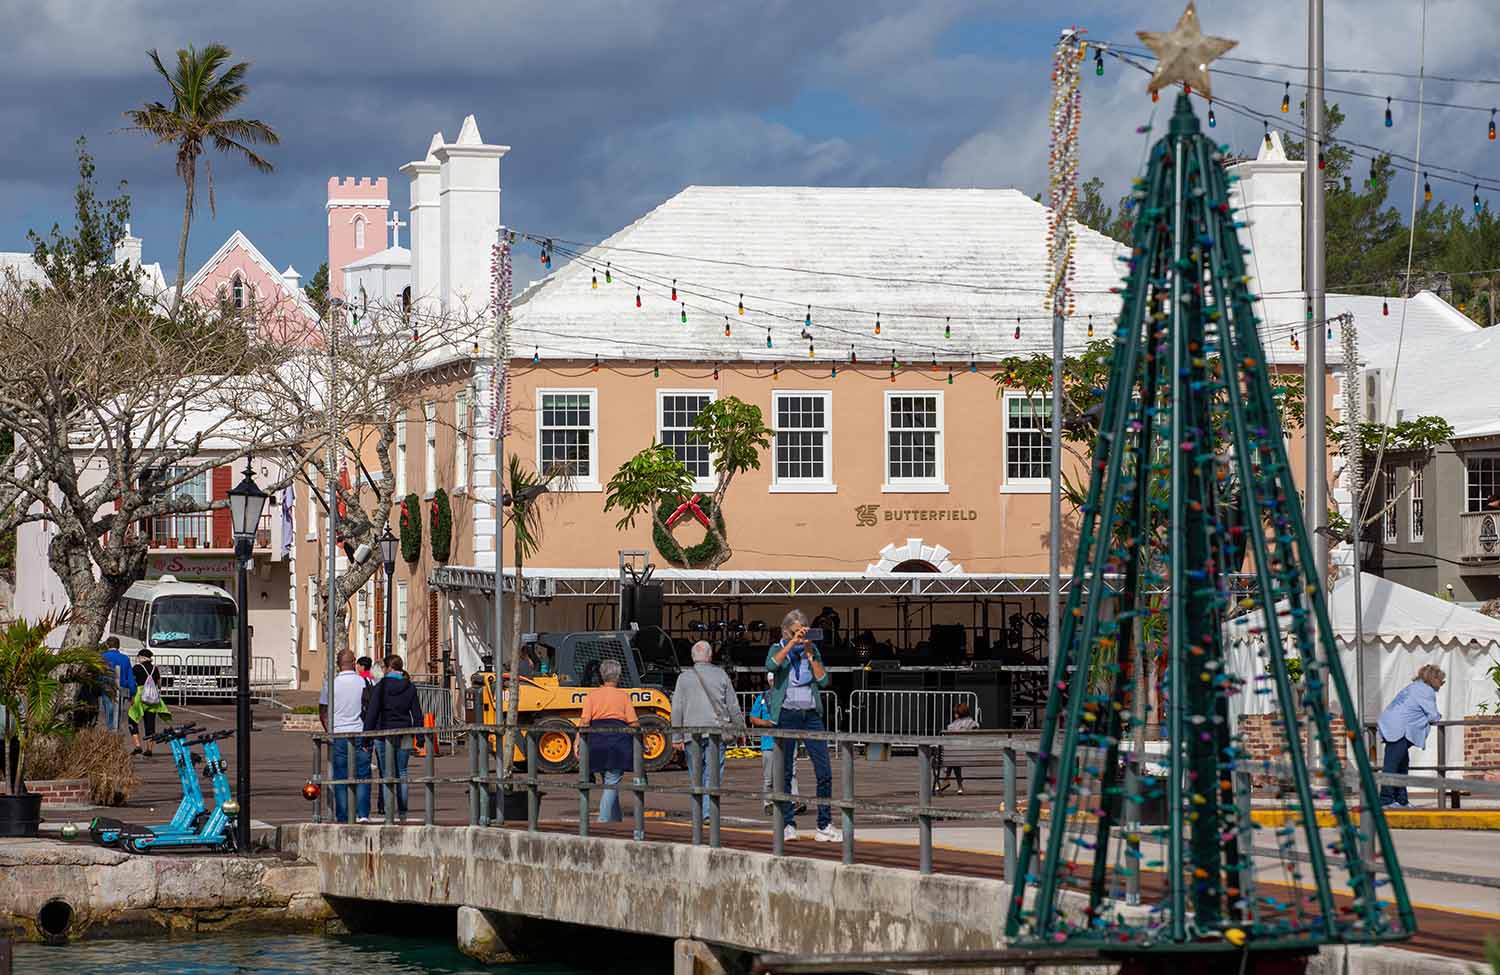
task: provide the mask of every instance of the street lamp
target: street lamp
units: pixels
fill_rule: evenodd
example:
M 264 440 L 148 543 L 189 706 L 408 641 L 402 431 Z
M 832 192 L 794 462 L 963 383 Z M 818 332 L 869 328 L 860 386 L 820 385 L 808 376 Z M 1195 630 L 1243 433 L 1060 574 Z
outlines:
M 393 653 L 394 590 L 393 585 L 398 540 L 387 523 L 379 539 L 379 543 L 386 577 L 386 612 L 384 650 L 387 660 Z
M 236 797 L 239 803 L 237 822 L 237 842 L 241 853 L 248 853 L 250 846 L 250 779 L 251 745 L 250 667 L 251 653 L 248 620 L 248 571 L 253 561 L 254 542 L 269 496 L 256 485 L 249 457 L 247 463 L 242 481 L 228 492 L 237 567 L 238 632 L 236 653 L 237 661 L 237 770 Z

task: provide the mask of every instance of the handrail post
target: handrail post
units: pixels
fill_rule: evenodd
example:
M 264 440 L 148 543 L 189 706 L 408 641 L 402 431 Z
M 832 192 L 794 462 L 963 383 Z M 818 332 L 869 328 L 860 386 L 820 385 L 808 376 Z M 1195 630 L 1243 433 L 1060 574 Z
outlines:
M 720 833 L 721 799 L 720 794 L 721 784 L 719 772 L 720 768 L 720 758 L 723 754 L 724 743 L 722 733 L 716 732 L 708 739 L 709 749 L 707 759 L 709 763 L 704 777 L 708 783 L 710 811 L 709 824 L 709 845 L 716 850 L 720 845 Z
M 1006 817 L 1003 827 L 1003 875 L 1005 882 L 1014 886 L 1016 879 L 1016 864 L 1017 830 L 1015 818 L 1017 814 L 1016 752 L 1013 746 L 1007 746 L 1002 749 L 1003 761 L 1003 799 Z
M 689 736 L 687 741 L 689 774 L 691 839 L 692 845 L 697 846 L 702 844 L 702 789 L 700 784 L 703 780 L 703 752 L 705 739 L 695 734 Z
M 424 776 L 427 780 L 424 784 L 424 825 L 429 826 L 434 824 L 436 796 L 436 784 L 434 780 L 436 771 L 435 763 L 438 746 L 437 731 L 435 727 L 428 739 L 428 748 L 424 763 Z
M 1440 779 L 1446 779 L 1447 767 L 1446 729 L 1439 724 L 1437 728 L 1437 774 Z M 1437 808 L 1440 810 L 1448 808 L 1446 804 L 1448 795 L 1442 784 L 1438 785 Z M 1458 808 L 1458 798 L 1456 793 L 1453 797 L 1453 808 Z
M 533 833 L 538 832 L 539 810 L 538 769 L 539 761 L 537 738 L 536 734 L 526 734 L 527 772 L 526 780 L 528 813 L 527 830 Z
M 348 780 L 357 780 L 356 750 L 358 741 L 354 738 L 344 739 L 344 744 L 346 751 L 346 771 Z M 357 808 L 357 786 L 353 785 L 346 786 L 340 785 L 335 789 L 346 789 L 347 805 L 346 823 L 351 824 L 356 823 Z
M 382 787 L 385 797 L 385 823 L 390 826 L 394 821 L 397 803 L 397 790 L 396 761 L 397 741 L 393 736 L 377 740 L 377 747 L 383 747 L 386 760 L 381 776 Z
M 782 739 L 773 733 L 773 770 L 771 796 L 779 794 L 782 790 L 785 779 L 784 765 L 785 753 Z M 784 839 L 785 821 L 784 810 L 781 802 L 771 798 L 773 808 L 772 819 L 773 834 L 772 839 L 772 851 L 775 856 L 784 856 Z
M 313 747 L 313 760 L 311 780 L 318 788 L 318 800 L 314 805 L 314 822 L 320 824 L 323 820 L 323 808 L 325 800 L 322 794 L 323 790 L 322 783 L 322 740 L 315 734 L 312 741 Z
M 854 741 L 843 741 L 838 743 L 841 758 L 842 796 L 846 803 L 853 803 L 855 795 L 854 780 L 855 769 Z M 852 805 L 846 805 L 841 814 L 843 837 L 842 861 L 846 864 L 854 864 L 855 815 Z
M 581 731 L 577 736 L 576 748 L 578 757 L 579 787 L 578 805 L 579 811 L 579 837 L 588 837 L 589 830 L 591 774 L 587 734 Z
M 647 783 L 643 754 L 643 740 L 639 732 L 631 735 L 632 747 L 633 782 L 636 787 L 633 792 L 634 798 L 634 829 L 633 838 L 638 841 L 645 839 L 645 792 L 644 787 Z
M 928 744 L 920 744 L 918 748 L 919 760 L 918 806 L 919 850 L 919 871 L 923 874 L 933 873 L 932 852 L 932 820 L 930 807 L 932 795 L 932 747 Z
M 469 826 L 487 826 L 489 822 L 487 802 L 480 802 L 484 795 L 480 775 L 480 747 L 488 747 L 479 732 L 469 729 L 465 735 L 468 751 L 470 777 L 469 788 Z

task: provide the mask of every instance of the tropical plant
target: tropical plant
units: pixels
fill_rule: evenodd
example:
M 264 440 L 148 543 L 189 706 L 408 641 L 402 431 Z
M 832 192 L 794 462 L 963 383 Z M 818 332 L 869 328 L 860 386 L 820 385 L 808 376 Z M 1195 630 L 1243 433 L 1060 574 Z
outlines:
M 704 509 L 715 513 L 707 518 L 706 532 L 714 544 L 699 549 L 706 557 L 701 565 L 694 565 L 689 557 L 683 561 L 688 568 L 716 568 L 733 556 L 721 518 L 725 496 L 736 476 L 760 467 L 760 453 L 769 449 L 772 431 L 766 426 L 760 408 L 731 396 L 708 403 L 699 413 L 693 425 L 693 435 L 709 452 L 717 482 Z M 632 526 L 640 513 L 651 512 L 655 532 L 671 534 L 661 515 L 669 502 L 675 504 L 691 494 L 693 478 L 671 449 L 654 442 L 622 465 L 608 483 L 605 510 L 620 509 L 624 514 L 617 524 L 622 530 Z
M 125 113 L 131 128 L 155 138 L 159 145 L 172 144 L 176 150 L 176 171 L 185 185 L 185 208 L 180 236 L 173 308 L 180 304 L 185 278 L 187 246 L 196 197 L 197 162 L 209 147 L 225 153 L 241 155 L 256 171 L 271 172 L 274 166 L 250 146 L 279 144 L 279 136 L 265 121 L 229 117 L 250 92 L 245 80 L 250 62 L 230 63 L 231 51 L 221 44 L 211 43 L 200 51 L 192 46 L 178 50 L 175 68 L 170 72 L 155 49 L 147 53 L 154 67 L 170 89 L 171 103 L 155 101 Z M 215 211 L 214 187 L 211 160 L 204 158 L 210 213 Z
M 18 757 L 9 769 L 9 785 L 12 795 L 24 793 L 27 747 L 43 736 L 71 734 L 69 716 L 80 707 L 70 690 L 80 686 L 94 686 L 102 681 L 107 670 L 96 647 L 51 648 L 45 641 L 50 633 L 68 623 L 67 611 L 46 615 L 34 622 L 18 619 L 0 633 L 0 705 L 6 712 L 5 746 Z
M 515 597 L 512 602 L 510 679 L 505 702 L 505 739 L 502 755 L 514 755 L 519 697 L 519 681 L 515 678 L 520 671 L 524 589 L 524 563 L 541 548 L 544 529 L 543 516 L 548 505 L 557 502 L 573 484 L 573 478 L 562 468 L 538 472 L 526 466 L 517 455 L 509 455 L 507 461 L 504 491 L 502 525 L 512 532 L 515 573 Z M 505 761 L 501 766 L 508 770 L 511 764 Z M 500 667 L 504 662 L 497 660 L 495 666 Z

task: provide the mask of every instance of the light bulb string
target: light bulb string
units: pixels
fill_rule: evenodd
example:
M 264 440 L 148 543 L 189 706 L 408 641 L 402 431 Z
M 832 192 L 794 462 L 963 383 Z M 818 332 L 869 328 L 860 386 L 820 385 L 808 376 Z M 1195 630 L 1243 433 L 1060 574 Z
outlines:
M 1500 192 L 1500 182 L 1492 177 L 1482 177 L 1462 168 L 1429 163 L 1423 168 L 1412 157 L 1369 144 L 1347 139 L 1324 139 L 1325 146 L 1339 146 L 1349 151 L 1352 157 L 1377 161 L 1384 157 L 1395 170 L 1421 175 L 1426 172 L 1434 179 L 1462 186 L 1476 185 L 1488 191 Z M 1278 120 L 1278 129 L 1308 141 L 1306 130 L 1304 126 L 1279 117 L 1279 113 L 1263 112 L 1237 101 L 1215 94 L 1211 100 L 1215 107 L 1222 106 L 1239 115 L 1268 125 L 1271 120 Z M 1154 70 L 1130 56 L 1119 52 L 1107 52 L 1121 62 L 1148 74 Z

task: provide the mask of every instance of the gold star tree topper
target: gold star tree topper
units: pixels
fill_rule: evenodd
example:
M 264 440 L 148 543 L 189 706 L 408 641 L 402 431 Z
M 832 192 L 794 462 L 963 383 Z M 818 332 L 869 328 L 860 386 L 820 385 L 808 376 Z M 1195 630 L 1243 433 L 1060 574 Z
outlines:
M 1194 1 L 1189 1 L 1174 30 L 1169 33 L 1138 31 L 1136 36 L 1159 57 L 1158 65 L 1148 85 L 1148 90 L 1153 92 L 1180 82 L 1208 97 L 1212 93 L 1207 64 L 1235 47 L 1238 41 L 1205 35 L 1201 32 Z

